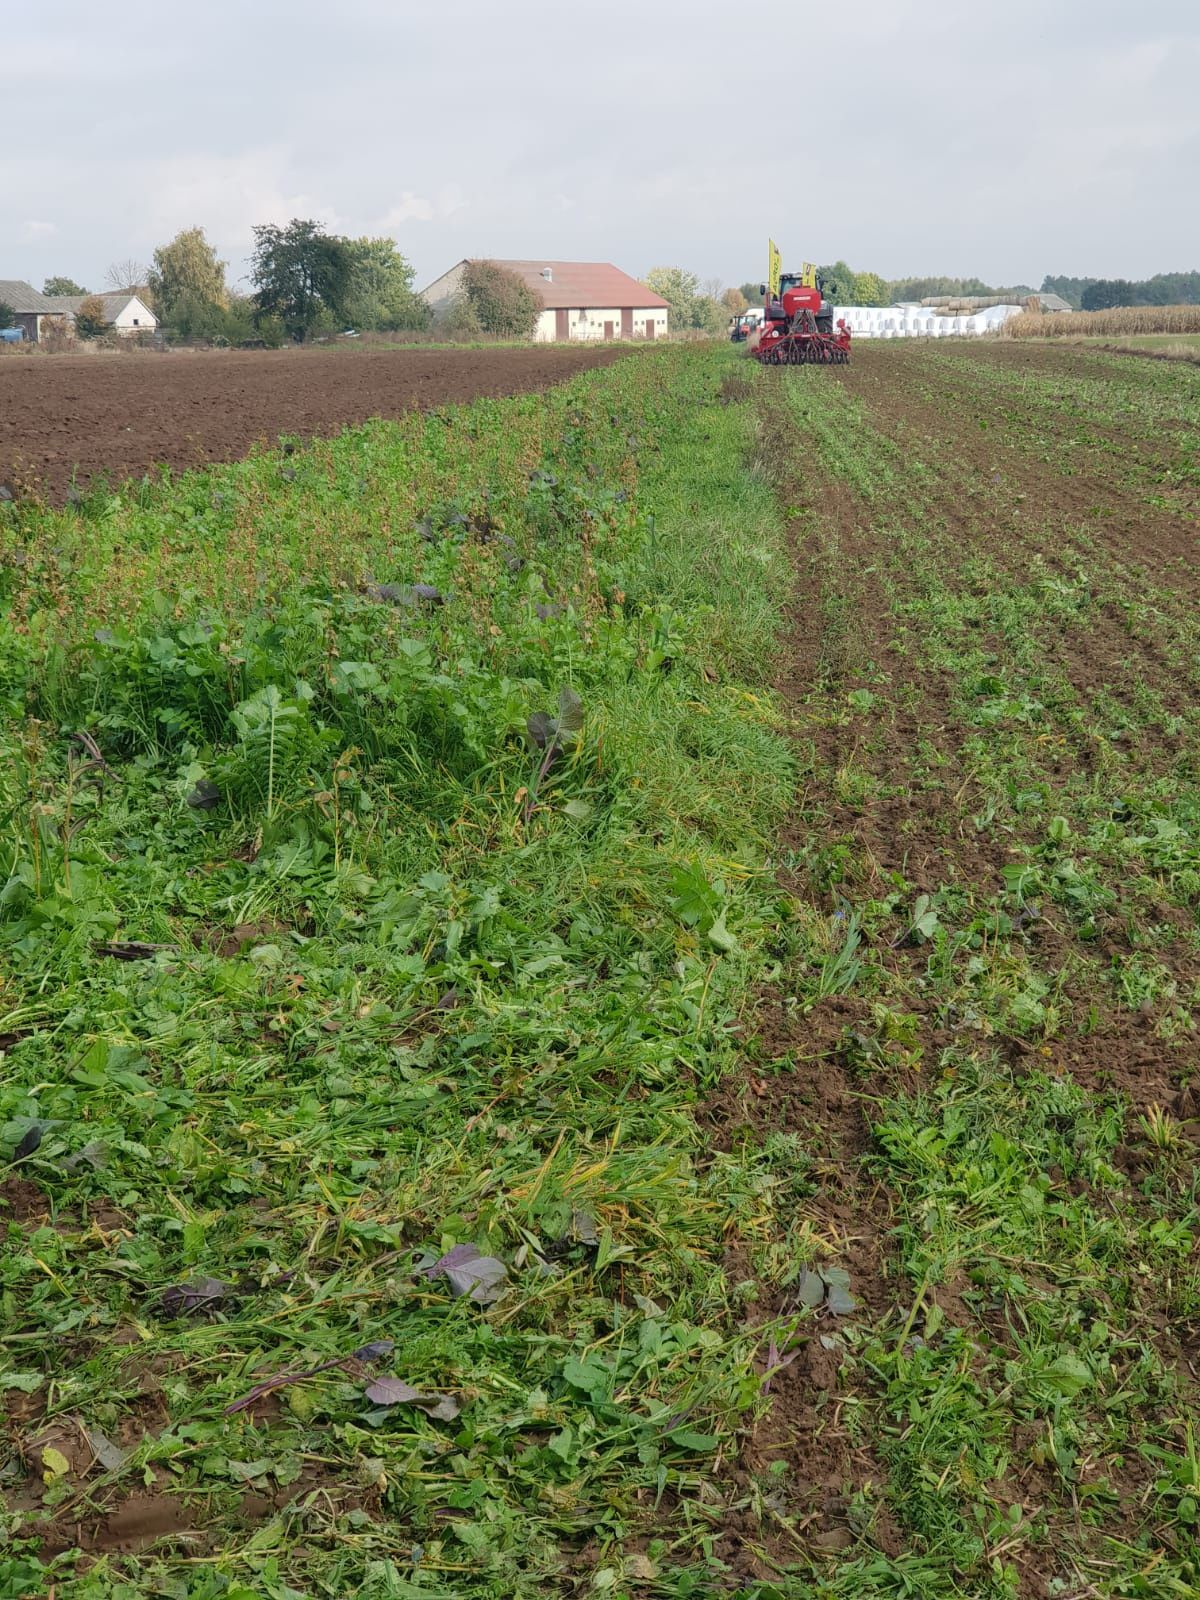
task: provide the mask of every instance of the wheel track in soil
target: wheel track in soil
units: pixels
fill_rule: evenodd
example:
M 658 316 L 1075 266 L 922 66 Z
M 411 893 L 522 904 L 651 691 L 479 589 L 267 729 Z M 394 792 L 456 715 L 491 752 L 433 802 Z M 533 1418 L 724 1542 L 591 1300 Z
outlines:
M 886 1316 L 894 1301 L 886 1242 L 891 1217 L 887 1195 L 865 1172 L 863 1162 L 872 1141 L 869 1126 L 836 1050 L 844 1028 L 859 1013 L 856 1005 L 832 998 L 802 1018 L 777 987 L 761 994 L 755 1023 L 763 1057 L 771 1063 L 790 1056 L 806 1071 L 803 1089 L 789 1075 L 731 1077 L 712 1095 L 702 1111 L 720 1148 L 730 1149 L 742 1139 L 758 1141 L 770 1130 L 822 1135 L 829 1155 L 813 1172 L 822 1186 L 812 1205 L 815 1230 L 836 1248 L 838 1263 L 848 1268 L 854 1293 L 876 1319 Z M 749 1517 L 726 1522 L 720 1552 L 735 1577 L 746 1583 L 775 1576 L 774 1562 L 795 1561 L 805 1550 L 836 1549 L 848 1536 L 849 1495 L 887 1482 L 887 1471 L 875 1452 L 854 1440 L 845 1424 L 837 1354 L 822 1344 L 817 1330 L 810 1329 L 794 1360 L 772 1376 L 772 1406 L 746 1437 L 735 1477 L 741 1487 L 779 1461 L 786 1462 L 798 1483 L 787 1519 L 764 1531 Z M 819 684 L 824 666 L 822 611 L 838 561 L 838 539 L 853 531 L 854 503 L 837 484 L 824 485 L 820 507 L 794 520 L 788 531 L 797 575 L 775 688 L 784 703 L 794 742 L 815 734 L 825 762 L 835 762 L 841 744 L 836 726 L 808 726 L 801 707 Z M 789 1297 L 764 1290 L 754 1316 L 764 1324 L 787 1316 L 798 1307 Z M 780 840 L 780 857 L 804 846 L 809 836 L 802 803 L 786 824 Z M 881 1498 L 875 1534 L 881 1549 L 896 1555 L 903 1540 Z M 788 895 L 802 895 L 802 884 L 782 865 L 778 881 Z M 726 1262 L 739 1278 L 751 1275 L 739 1247 Z M 789 476 L 776 483 L 782 500 L 793 504 L 798 488 Z M 766 436 L 779 433 L 779 417 L 772 411 L 759 418 Z
M 890 562 L 890 589 L 881 576 L 880 506 L 813 465 L 810 450 L 776 383 L 769 379 L 759 387 L 760 426 L 780 502 L 798 511 L 790 527 L 797 587 L 776 686 L 789 717 L 805 781 L 780 843 L 785 858 L 818 842 L 851 839 L 878 876 L 899 868 L 917 889 L 956 879 L 976 885 L 997 879 L 1011 852 L 1001 842 L 945 830 L 947 794 L 962 795 L 972 779 L 962 757 L 950 675 L 928 672 L 914 655 L 896 652 L 894 605 L 916 590 L 915 567 Z M 839 1244 L 854 1287 L 876 1324 L 907 1313 L 910 1296 L 889 1243 L 891 1197 L 864 1169 L 873 1138 L 862 1095 L 840 1053 L 844 1031 L 867 1008 L 857 997 L 826 1000 L 802 1017 L 777 989 L 762 996 L 757 1022 L 762 1054 L 768 1062 L 790 1057 L 793 1071 L 735 1081 L 715 1095 L 707 1110 L 720 1142 L 779 1128 L 824 1135 L 828 1154 L 817 1174 L 827 1185 L 813 1204 L 815 1226 Z M 967 405 L 929 406 L 918 416 L 898 362 L 883 371 L 869 360 L 847 371 L 819 375 L 861 400 L 869 423 L 903 454 L 936 438 L 944 462 L 920 504 L 886 507 L 888 521 L 921 522 L 921 539 L 937 553 L 944 582 L 958 582 L 981 544 L 1012 582 L 1027 581 L 1033 556 L 1067 578 L 1076 571 L 1071 540 L 1083 503 L 1095 489 L 1016 452 L 1007 464 L 1018 485 L 1002 498 L 979 488 L 978 436 L 969 431 Z M 837 1362 L 814 1336 L 773 1380 L 774 1406 L 748 1437 L 741 1467 L 749 1474 L 782 1457 L 797 1475 L 793 1523 L 815 1547 L 835 1548 L 845 1526 L 846 1493 L 887 1482 L 887 1471 L 871 1449 L 853 1441 L 845 1428 Z M 1149 509 L 1134 491 L 1104 482 L 1120 511 L 1098 543 L 1108 598 L 1089 615 L 1088 639 L 1047 628 L 1044 654 L 1065 687 L 1085 697 L 1101 687 L 1130 707 L 1139 681 L 1158 685 L 1167 711 L 1185 704 L 1163 631 L 1139 640 L 1113 597 L 1135 584 L 1142 562 L 1174 562 L 1195 540 L 1176 514 Z M 1136 1104 L 1181 1102 L 1179 1066 L 1135 1017 L 1110 1013 L 1098 1037 L 1077 1041 L 1062 1065 L 1086 1085 L 1117 1084 Z M 890 718 L 867 750 L 833 711 L 833 695 L 871 660 L 887 667 Z M 772 1560 L 795 1559 L 796 1538 L 757 1543 L 737 1527 L 727 1530 L 726 1555 L 742 1578 L 770 1577 Z M 849 806 L 836 797 L 834 778 L 851 752 L 863 759 L 886 797 L 868 808 Z M 1074 933 L 1050 922 L 1039 938 L 1041 961 L 1055 967 L 1080 955 Z M 1107 753 L 1098 740 L 1073 736 L 1053 775 L 1059 783 Z M 918 742 L 937 754 L 941 781 L 933 791 L 911 783 L 911 755 Z M 1131 754 L 1130 771 L 1154 774 L 1170 766 L 1159 744 L 1145 735 Z M 836 903 L 782 868 L 780 886 L 826 916 Z M 884 1505 L 874 1535 L 885 1555 L 902 1549 L 903 1537 Z M 951 1037 L 915 999 L 928 1058 Z M 1179 625 L 1200 588 L 1200 573 L 1188 567 L 1191 582 L 1163 620 Z M 1050 1575 L 1024 1561 L 1021 1595 L 1045 1596 Z M 950 1284 L 934 1296 L 952 1322 L 970 1318 Z M 919 966 L 915 955 L 894 949 L 888 959 L 899 978 Z M 1186 1340 L 1163 1333 L 1163 1356 L 1182 1364 Z M 1200 978 L 1200 961 L 1177 954 L 1180 979 Z M 1060 528 L 1070 555 L 1047 545 L 1046 525 Z M 1008 1040 L 1010 1063 L 1019 1071 L 1029 1046 Z M 1148 531 L 1134 558 L 1121 540 Z M 773 1317 L 789 1310 L 776 1296 L 762 1310 Z M 1091 992 L 1077 987 L 1069 999 L 1081 1007 Z M 999 1345 L 1011 1336 L 1000 1325 L 989 1330 Z M 915 1084 L 897 1079 L 888 1089 L 907 1093 Z M 829 638 L 830 614 L 847 630 Z M 1039 519 L 1021 515 L 1034 495 Z M 1148 1489 L 1148 1468 L 1130 1488 Z

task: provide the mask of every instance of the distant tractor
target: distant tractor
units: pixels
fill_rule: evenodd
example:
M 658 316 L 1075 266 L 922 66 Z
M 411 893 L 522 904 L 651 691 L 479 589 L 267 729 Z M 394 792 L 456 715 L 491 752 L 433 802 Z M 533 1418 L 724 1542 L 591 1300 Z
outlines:
M 758 361 L 768 364 L 847 364 L 850 356 L 851 334 L 844 319 L 839 318 L 835 329 L 832 306 L 824 299 L 821 281 L 805 284 L 799 275 L 785 274 L 780 276 L 778 297 L 770 299 L 766 285 L 761 287 L 766 302 L 762 332 L 749 346 Z
M 761 308 L 752 308 L 735 316 L 732 320 L 730 326 L 730 340 L 735 343 L 745 342 L 762 325 L 764 313 Z

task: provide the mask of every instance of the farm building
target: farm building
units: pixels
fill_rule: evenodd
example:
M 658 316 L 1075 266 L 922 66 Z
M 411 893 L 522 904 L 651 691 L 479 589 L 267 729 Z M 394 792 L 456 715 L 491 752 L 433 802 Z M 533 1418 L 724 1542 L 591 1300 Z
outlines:
M 22 329 L 26 342 L 38 343 L 47 320 L 62 322 L 63 314 L 57 302 L 46 297 L 23 280 L 0 280 L 0 302 L 9 305 L 15 313 L 14 325 Z
M 497 260 L 495 264 L 515 274 L 539 296 L 543 307 L 534 332 L 534 340 L 547 341 L 663 338 L 668 330 L 668 303 L 629 275 L 609 263 L 595 263 L 534 260 Z M 462 291 L 462 277 L 470 259 L 465 258 L 421 291 L 438 319 L 446 314 Z
M 156 331 L 159 322 L 153 311 L 135 294 L 128 291 L 102 293 L 96 297 L 82 296 L 61 297 L 47 301 L 48 305 L 74 319 L 86 298 L 98 298 L 102 304 L 104 320 L 112 331 L 123 336 Z

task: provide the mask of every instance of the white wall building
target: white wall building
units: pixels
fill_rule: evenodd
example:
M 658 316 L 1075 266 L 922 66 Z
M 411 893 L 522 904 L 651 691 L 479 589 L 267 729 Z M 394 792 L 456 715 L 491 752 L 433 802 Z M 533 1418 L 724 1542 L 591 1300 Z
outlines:
M 135 294 L 124 291 L 104 293 L 94 297 L 80 296 L 57 298 L 48 302 L 57 311 L 64 313 L 74 319 L 86 298 L 96 298 L 102 303 L 105 323 L 119 335 L 128 336 L 155 331 L 158 326 L 158 319 L 150 308 Z
M 532 337 L 538 341 L 653 339 L 665 337 L 668 331 L 668 303 L 612 264 L 533 260 L 495 260 L 494 264 L 515 274 L 537 294 L 543 305 Z M 462 260 L 421 291 L 433 310 L 435 321 L 445 316 L 462 292 L 463 276 L 469 260 Z

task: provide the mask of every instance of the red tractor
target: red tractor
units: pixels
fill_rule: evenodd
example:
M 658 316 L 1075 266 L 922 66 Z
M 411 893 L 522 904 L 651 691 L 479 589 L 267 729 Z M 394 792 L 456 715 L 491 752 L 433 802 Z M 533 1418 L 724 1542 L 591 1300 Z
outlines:
M 778 298 L 766 301 L 765 318 L 761 335 L 751 342 L 751 353 L 761 362 L 768 364 L 845 364 L 849 362 L 851 334 L 843 318 L 839 318 L 835 329 L 832 308 L 824 299 L 819 279 L 817 286 L 805 285 L 797 275 L 783 274 L 781 278 Z
M 730 321 L 730 340 L 735 343 L 744 342 L 752 336 L 756 329 L 762 325 L 763 319 L 763 311 L 759 308 L 754 308 L 745 312 L 738 314 Z

